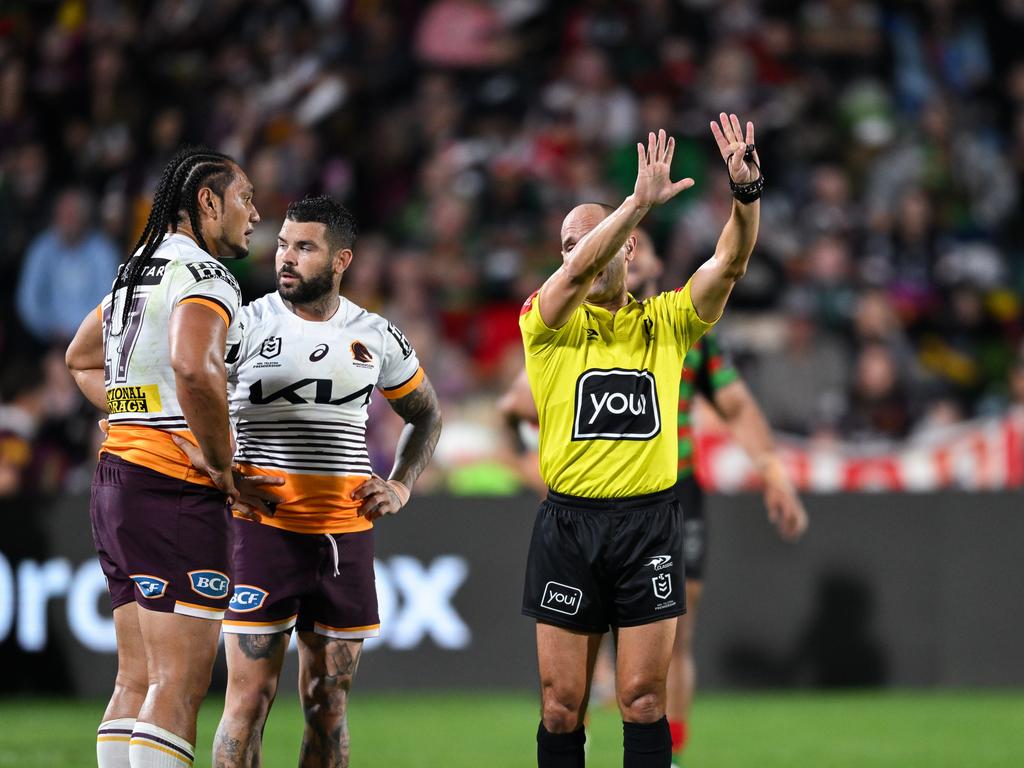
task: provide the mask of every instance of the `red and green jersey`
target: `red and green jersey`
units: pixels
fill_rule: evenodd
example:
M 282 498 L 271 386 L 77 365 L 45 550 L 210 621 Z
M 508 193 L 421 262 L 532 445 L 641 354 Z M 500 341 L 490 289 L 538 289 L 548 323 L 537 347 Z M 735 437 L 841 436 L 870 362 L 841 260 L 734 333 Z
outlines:
M 695 446 L 692 424 L 692 406 L 698 392 L 713 402 L 715 392 L 738 379 L 739 375 L 714 333 L 709 332 L 693 345 L 686 354 L 680 382 L 678 418 L 678 480 L 692 475 L 695 468 Z

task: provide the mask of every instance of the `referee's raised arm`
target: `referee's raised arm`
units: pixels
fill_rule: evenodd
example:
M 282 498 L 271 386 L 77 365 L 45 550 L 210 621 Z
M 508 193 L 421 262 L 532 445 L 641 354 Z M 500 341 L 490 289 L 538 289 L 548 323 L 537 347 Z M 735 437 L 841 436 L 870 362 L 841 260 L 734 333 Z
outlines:
M 541 290 L 540 315 L 545 325 L 553 329 L 562 327 L 588 295 L 596 278 L 627 242 L 635 228 L 650 209 L 665 202 L 695 183 L 690 177 L 673 184 L 669 174 L 676 141 L 661 130 L 657 134 L 649 133 L 647 148 L 638 142 L 638 171 L 634 191 L 622 204 L 590 231 L 583 234 L 586 228 L 573 226 L 571 213 L 562 229 L 562 248 L 563 264 L 545 283 Z
M 744 274 L 758 234 L 760 211 L 760 197 L 764 184 L 754 140 L 754 125 L 747 121 L 745 137 L 737 115 L 720 113 L 721 126 L 713 120 L 710 125 L 723 159 L 727 166 L 734 197 L 731 215 L 717 243 L 715 254 L 696 271 L 692 278 L 691 298 L 699 316 L 711 323 L 719 318 L 735 284 Z

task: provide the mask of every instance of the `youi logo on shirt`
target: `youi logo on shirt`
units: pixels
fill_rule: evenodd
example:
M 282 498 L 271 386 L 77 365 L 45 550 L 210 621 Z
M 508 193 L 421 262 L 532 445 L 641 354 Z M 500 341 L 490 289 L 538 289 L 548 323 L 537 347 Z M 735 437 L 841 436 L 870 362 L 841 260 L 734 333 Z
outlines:
M 583 373 L 576 382 L 575 411 L 572 440 L 609 439 L 647 440 L 659 434 L 661 427 L 656 383 L 650 371 L 614 369 L 607 370 L 593 369 Z

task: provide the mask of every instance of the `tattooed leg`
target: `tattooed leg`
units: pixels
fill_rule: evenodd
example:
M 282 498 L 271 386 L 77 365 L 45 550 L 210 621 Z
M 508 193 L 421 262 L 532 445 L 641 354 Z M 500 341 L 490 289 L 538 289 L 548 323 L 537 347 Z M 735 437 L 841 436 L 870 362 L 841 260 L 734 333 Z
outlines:
M 215 736 L 213 762 L 214 768 L 256 768 L 261 765 L 262 730 L 275 696 L 290 632 L 268 634 L 224 634 L 229 676 L 224 712 Z
M 311 632 L 299 632 L 300 673 L 300 695 L 305 717 L 305 728 L 300 756 L 300 768 L 348 768 L 350 741 L 347 720 L 348 697 L 362 648 L 362 640 L 347 640 L 324 637 Z

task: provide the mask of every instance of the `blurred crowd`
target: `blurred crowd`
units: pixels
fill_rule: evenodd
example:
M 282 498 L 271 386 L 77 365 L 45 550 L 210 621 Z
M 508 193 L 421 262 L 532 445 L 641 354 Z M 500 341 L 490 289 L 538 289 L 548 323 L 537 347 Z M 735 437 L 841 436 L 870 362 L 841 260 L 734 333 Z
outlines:
M 433 0 L 153 0 L 40 0 L 0 8 L 0 493 L 82 487 L 96 440 L 95 419 L 61 368 L 62 350 L 81 318 L 99 301 L 144 223 L 158 172 L 181 143 L 204 143 L 237 157 L 254 182 L 260 214 L 249 261 L 233 265 L 248 299 L 273 289 L 274 239 L 288 202 L 310 193 L 332 193 L 354 211 L 363 230 L 342 289 L 349 298 L 391 318 L 411 337 L 444 403 L 447 423 L 433 482 L 494 487 L 504 484 L 494 400 L 522 364 L 516 309 L 560 262 L 558 229 L 564 213 L 579 201 L 617 202 L 633 188 L 636 138 L 663 126 L 678 138 L 674 177 L 693 176 L 697 186 L 650 216 L 645 224 L 665 264 L 663 288 L 677 287 L 712 251 L 731 204 L 727 178 L 707 125 L 722 110 L 753 121 L 767 182 L 758 249 L 720 329 L 775 427 L 796 435 L 857 441 L 899 440 L 941 425 L 1003 410 L 1024 393 L 1020 348 L 1024 289 L 1024 53 L 1024 1 L 720 0 Z M 376 462 L 386 467 L 397 424 L 374 402 Z

